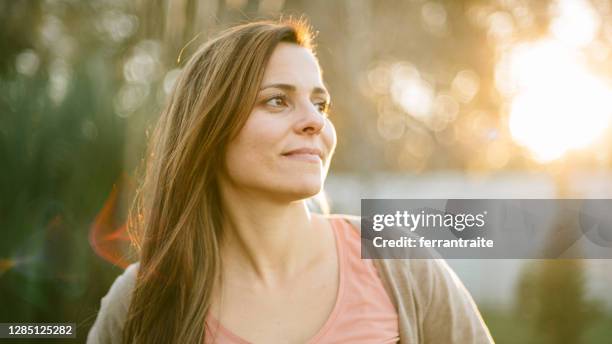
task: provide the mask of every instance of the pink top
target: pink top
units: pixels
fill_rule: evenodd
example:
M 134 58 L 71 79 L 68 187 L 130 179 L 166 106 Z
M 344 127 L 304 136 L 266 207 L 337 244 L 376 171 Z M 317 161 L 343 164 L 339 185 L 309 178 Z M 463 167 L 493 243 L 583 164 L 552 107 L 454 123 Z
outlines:
M 330 218 L 335 237 L 339 261 L 340 278 L 336 302 L 332 311 L 326 322 L 316 335 L 309 340 L 307 344 L 334 343 L 397 343 L 399 339 L 399 332 L 398 315 L 391 301 L 371 260 L 367 259 L 361 259 L 361 239 L 358 232 L 346 221 L 340 218 Z M 226 328 L 213 316 L 209 314 L 206 320 L 207 325 L 206 342 L 214 338 L 214 343 L 225 344 L 249 344 L 249 342 Z

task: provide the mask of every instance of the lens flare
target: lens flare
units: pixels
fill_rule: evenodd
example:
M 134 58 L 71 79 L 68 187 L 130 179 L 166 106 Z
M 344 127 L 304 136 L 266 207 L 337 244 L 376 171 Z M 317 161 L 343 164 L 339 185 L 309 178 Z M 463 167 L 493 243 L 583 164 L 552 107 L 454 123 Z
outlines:
M 114 187 L 101 210 L 94 221 L 89 234 L 90 245 L 97 255 L 111 263 L 122 268 L 126 268 L 132 262 L 129 258 L 129 244 L 130 240 L 127 231 L 127 226 L 125 223 L 121 225 L 117 226 L 115 222 L 117 209 L 118 197 L 118 191 Z

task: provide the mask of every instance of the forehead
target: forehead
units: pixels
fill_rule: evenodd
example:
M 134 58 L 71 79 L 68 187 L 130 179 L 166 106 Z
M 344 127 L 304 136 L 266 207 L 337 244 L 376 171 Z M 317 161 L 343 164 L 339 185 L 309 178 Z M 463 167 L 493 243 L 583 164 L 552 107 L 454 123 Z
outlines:
M 275 83 L 284 83 L 306 88 L 323 87 L 320 69 L 317 60 L 310 50 L 295 44 L 282 42 L 278 45 L 271 56 L 265 71 L 263 79 L 263 85 Z

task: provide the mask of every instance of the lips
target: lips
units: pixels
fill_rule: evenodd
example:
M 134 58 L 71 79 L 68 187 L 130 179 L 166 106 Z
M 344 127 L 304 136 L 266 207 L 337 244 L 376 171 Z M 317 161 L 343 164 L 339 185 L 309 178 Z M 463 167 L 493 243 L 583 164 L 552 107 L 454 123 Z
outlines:
M 284 156 L 293 159 L 309 161 L 314 162 L 318 162 L 323 161 L 323 156 L 322 151 L 316 148 L 303 147 L 297 149 L 291 150 L 281 154 Z

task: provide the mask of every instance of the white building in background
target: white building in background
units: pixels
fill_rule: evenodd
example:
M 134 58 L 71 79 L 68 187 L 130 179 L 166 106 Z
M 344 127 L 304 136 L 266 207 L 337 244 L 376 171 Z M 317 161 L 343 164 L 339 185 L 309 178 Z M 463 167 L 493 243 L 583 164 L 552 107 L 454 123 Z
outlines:
M 554 181 L 547 174 L 506 173 L 483 177 L 472 177 L 461 173 L 445 172 L 418 176 L 410 175 L 377 174 L 370 176 L 363 176 L 348 174 L 329 174 L 325 187 L 326 194 L 331 206 L 331 213 L 360 214 L 360 202 L 362 198 L 401 199 L 448 199 L 452 198 L 483 199 L 537 199 L 556 198 L 557 191 Z M 514 306 L 516 286 L 524 265 L 529 260 L 513 259 L 448 259 L 448 263 L 453 267 L 479 304 L 495 307 L 506 308 Z M 602 301 L 612 310 L 612 260 L 592 260 L 586 260 L 588 295 Z M 581 198 L 612 198 L 612 175 L 604 173 L 584 173 L 575 175 L 571 180 L 571 189 L 579 194 Z

